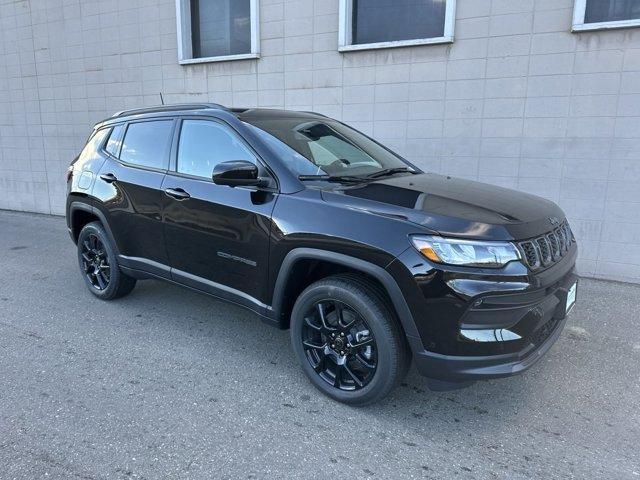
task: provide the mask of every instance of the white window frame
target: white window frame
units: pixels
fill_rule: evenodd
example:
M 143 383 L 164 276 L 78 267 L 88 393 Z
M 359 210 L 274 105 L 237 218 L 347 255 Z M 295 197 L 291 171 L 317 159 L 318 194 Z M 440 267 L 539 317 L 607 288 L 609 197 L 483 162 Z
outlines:
M 352 35 L 353 0 L 340 0 L 339 9 L 339 43 L 338 50 L 342 52 L 388 48 L 435 44 L 450 43 L 454 42 L 454 35 L 456 4 L 456 0 L 446 0 L 444 27 L 444 35 L 440 37 L 370 43 L 366 44 L 352 44 Z
M 177 37 L 178 45 L 178 60 L 181 65 L 226 61 L 252 59 L 256 59 L 260 57 L 260 48 L 259 41 L 260 37 L 259 28 L 259 0 L 250 0 L 251 45 L 251 52 L 246 54 L 228 55 L 209 57 L 193 58 L 193 53 L 191 31 L 191 17 L 190 0 L 176 0 Z
M 640 19 L 613 21 L 590 23 L 585 23 L 586 8 L 588 0 L 575 0 L 572 30 L 574 32 L 597 30 L 617 29 L 622 28 L 636 27 L 640 26 Z

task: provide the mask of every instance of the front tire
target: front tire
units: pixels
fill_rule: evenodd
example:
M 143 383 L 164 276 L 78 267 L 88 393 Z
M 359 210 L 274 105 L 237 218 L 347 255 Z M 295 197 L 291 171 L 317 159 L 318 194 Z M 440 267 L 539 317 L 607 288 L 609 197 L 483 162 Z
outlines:
M 100 299 L 111 300 L 127 295 L 132 291 L 136 284 L 136 279 L 128 276 L 121 271 L 118 265 L 116 253 L 101 223 L 93 222 L 84 226 L 79 235 L 77 244 L 78 252 L 78 259 L 81 273 L 90 292 Z
M 410 364 L 411 356 L 402 331 L 393 313 L 376 285 L 354 275 L 336 275 L 319 281 L 306 288 L 297 299 L 291 315 L 291 339 L 293 348 L 301 364 L 303 370 L 315 387 L 328 396 L 340 402 L 356 406 L 371 404 L 384 398 L 404 377 Z

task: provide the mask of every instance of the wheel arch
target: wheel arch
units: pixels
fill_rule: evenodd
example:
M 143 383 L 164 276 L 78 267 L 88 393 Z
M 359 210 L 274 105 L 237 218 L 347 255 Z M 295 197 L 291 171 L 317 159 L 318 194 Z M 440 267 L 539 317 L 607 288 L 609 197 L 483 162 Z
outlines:
M 299 293 L 310 283 L 325 276 L 321 275 L 309 281 L 305 274 L 309 265 L 332 265 L 338 268 L 331 273 L 351 272 L 360 274 L 373 280 L 383 289 L 400 323 L 405 335 L 413 337 L 419 337 L 418 331 L 409 308 L 399 287 L 392 275 L 382 267 L 361 259 L 340 253 L 310 248 L 297 248 L 290 251 L 283 260 L 274 287 L 272 306 L 274 317 L 282 329 L 288 327 L 291 310 Z
M 72 238 L 76 243 L 81 230 L 85 225 L 94 221 L 100 222 L 104 228 L 117 255 L 119 254 L 116 242 L 108 222 L 103 212 L 102 212 L 91 205 L 78 201 L 73 201 L 69 207 L 69 227 Z

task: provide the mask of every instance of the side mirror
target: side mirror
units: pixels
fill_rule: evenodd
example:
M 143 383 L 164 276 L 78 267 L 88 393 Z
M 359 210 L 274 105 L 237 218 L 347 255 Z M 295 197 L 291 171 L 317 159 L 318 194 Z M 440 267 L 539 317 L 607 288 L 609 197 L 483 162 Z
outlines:
M 233 187 L 240 186 L 258 186 L 256 187 L 267 186 L 268 180 L 259 177 L 258 167 L 251 162 L 242 160 L 230 161 L 222 162 L 216 165 L 213 172 L 212 177 L 213 182 L 218 185 L 225 185 Z

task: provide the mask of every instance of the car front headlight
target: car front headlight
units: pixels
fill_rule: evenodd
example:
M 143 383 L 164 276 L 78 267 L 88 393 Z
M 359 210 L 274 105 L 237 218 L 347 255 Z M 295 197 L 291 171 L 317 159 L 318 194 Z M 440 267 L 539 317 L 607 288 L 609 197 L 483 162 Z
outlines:
M 437 263 L 461 266 L 497 268 L 504 266 L 510 261 L 519 260 L 521 256 L 515 245 L 509 242 L 465 240 L 432 236 L 412 236 L 411 240 L 416 249 L 430 260 Z

